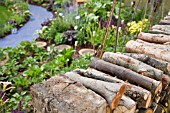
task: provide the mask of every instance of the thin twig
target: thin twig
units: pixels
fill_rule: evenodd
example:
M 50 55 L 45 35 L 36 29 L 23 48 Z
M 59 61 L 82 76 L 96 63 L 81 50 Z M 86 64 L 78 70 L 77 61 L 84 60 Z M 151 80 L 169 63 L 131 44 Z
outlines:
M 107 22 L 106 30 L 105 34 L 103 38 L 102 47 L 100 57 L 101 59 L 103 52 L 104 48 L 105 48 L 107 36 L 108 36 L 108 32 L 110 27 L 110 25 L 112 18 L 115 6 L 116 2 L 116 0 L 113 0 L 112 9 L 111 9 L 109 18 Z
M 151 8 L 149 17 L 150 27 L 151 29 L 153 22 L 153 18 L 152 17 L 154 9 L 154 2 L 156 1 L 152 0 Z
M 143 27 L 144 23 L 144 20 L 146 16 L 147 7 L 148 7 L 149 0 L 147 0 L 146 4 L 145 5 L 145 9 L 144 16 L 142 22 L 142 27 L 140 32 L 142 32 Z
M 164 0 L 162 0 L 162 9 L 161 7 L 162 10 L 161 15 L 161 19 L 163 19 L 164 15 L 164 7 L 165 3 Z
M 116 33 L 116 40 L 114 48 L 114 52 L 116 52 L 117 44 L 118 44 L 119 32 L 119 28 L 120 24 L 119 26 L 120 22 L 120 16 L 122 5 L 122 0 L 120 0 L 120 4 L 118 16 L 118 19 Z

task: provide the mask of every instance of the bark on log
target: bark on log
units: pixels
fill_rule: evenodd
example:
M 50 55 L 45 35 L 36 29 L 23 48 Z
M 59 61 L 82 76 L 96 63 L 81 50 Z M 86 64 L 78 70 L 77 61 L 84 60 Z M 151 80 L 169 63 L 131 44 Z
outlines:
M 170 33 L 168 31 L 164 31 L 156 29 L 153 29 L 148 31 L 149 33 L 158 34 L 170 35 Z
M 31 93 L 33 97 L 32 103 L 34 108 L 35 108 L 36 113 L 105 113 L 107 104 L 104 98 L 103 98 L 97 94 L 90 90 L 86 88 L 82 85 L 63 76 L 57 76 L 53 77 L 44 82 L 36 84 L 31 87 Z
M 74 72 L 67 72 L 65 75 L 71 79 L 73 80 L 81 83 L 86 87 L 101 95 L 101 96 L 105 98 L 111 109 L 112 112 L 112 110 L 116 110 L 118 109 L 117 106 L 121 106 L 122 108 L 122 110 L 126 110 L 130 112 L 132 112 L 134 111 L 136 107 L 136 103 L 131 99 L 123 95 L 125 93 L 126 87 L 126 86 L 119 83 L 111 83 L 102 81 L 89 78 L 80 76 L 80 75 Z M 123 106 L 125 107 L 122 107 Z
M 152 26 L 152 29 L 159 30 L 169 34 L 170 30 L 170 26 L 164 25 L 156 25 Z
M 159 24 L 160 25 L 170 25 L 170 20 L 161 20 Z
M 161 98 L 159 95 L 154 97 L 154 101 L 157 103 L 159 103 L 159 102 Z
M 138 39 L 135 41 L 138 42 L 144 45 L 145 46 L 149 46 L 154 47 L 160 49 L 165 50 L 169 52 L 170 52 L 170 45 L 164 45 L 166 44 L 162 45 L 164 44 L 159 44 L 151 43 Z
M 164 111 L 161 105 L 158 105 L 157 109 L 156 109 L 155 113 L 164 113 Z
M 170 63 L 162 60 L 157 59 L 150 57 L 147 55 L 143 54 L 129 53 L 122 53 L 124 54 L 131 57 L 141 61 L 149 65 L 151 65 L 151 66 L 163 71 L 165 72 L 163 73 L 167 73 L 170 72 Z
M 139 112 L 137 113 L 154 113 L 152 109 L 148 108 L 149 109 L 139 109 Z
M 102 59 L 108 62 L 122 66 L 130 69 L 140 74 L 148 77 L 151 78 L 161 81 L 162 79 L 163 71 L 159 70 L 155 68 L 140 61 L 128 56 L 124 55 L 120 53 L 105 52 L 102 57 Z
M 151 93 L 148 91 L 138 86 L 133 85 L 129 83 L 123 81 L 115 77 L 113 77 L 109 75 L 104 73 L 91 68 L 86 69 L 88 70 L 79 69 L 73 70 L 77 73 L 83 76 L 95 79 L 109 82 L 114 83 L 122 83 L 122 85 L 125 84 L 126 86 L 126 90 L 125 95 L 126 95 L 131 98 L 137 102 L 138 108 L 148 108 L 151 102 Z
M 147 89 L 148 90 L 155 94 L 156 94 L 162 91 L 162 83 L 159 81 L 157 81 L 153 79 L 149 78 L 145 76 L 143 76 L 129 69 L 123 68 L 125 67 L 118 66 L 114 64 L 112 64 L 96 58 L 95 58 L 91 61 L 90 66 L 90 67 L 96 69 L 100 71 L 106 72 L 112 75 L 112 76 L 116 76 L 121 79 L 123 80 L 127 80 L 131 83 L 133 83 Z
M 170 77 L 167 75 L 163 74 L 162 79 L 162 81 L 163 89 L 167 89 L 169 84 L 170 84 Z
M 166 16 L 165 18 L 164 16 L 164 20 L 170 20 L 170 16 Z
M 150 108 L 154 111 L 152 112 L 155 113 L 156 109 L 157 109 L 158 105 L 156 102 L 152 102 L 152 103 Z
M 139 32 L 138 39 L 140 39 L 148 42 L 155 43 L 159 43 L 164 44 L 162 43 L 170 42 L 170 36 L 168 35 L 161 34 L 157 34 L 145 33 L 141 32 L 140 34 Z
M 163 101 L 167 93 L 165 92 L 167 91 L 162 91 L 160 94 L 160 98 L 161 96 L 160 101 L 160 102 L 164 102 Z
M 157 48 L 156 47 L 146 46 L 143 44 L 132 40 L 130 41 L 126 44 L 126 52 L 137 53 L 146 54 L 150 56 L 151 57 L 152 57 L 162 60 L 169 62 L 170 62 L 170 57 L 169 59 L 170 55 L 170 51 L 169 53 L 168 51 Z
M 168 86 L 168 89 L 167 87 L 166 91 L 169 96 L 170 92 L 170 86 Z

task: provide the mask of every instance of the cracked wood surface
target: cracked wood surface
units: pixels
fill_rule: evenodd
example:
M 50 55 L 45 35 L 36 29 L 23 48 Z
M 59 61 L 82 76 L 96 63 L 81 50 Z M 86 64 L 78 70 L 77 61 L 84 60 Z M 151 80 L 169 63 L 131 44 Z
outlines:
M 157 69 L 138 60 L 133 58 L 120 53 L 105 52 L 102 57 L 102 59 L 108 62 L 122 66 L 130 69 L 140 74 L 148 77 L 151 78 L 158 80 L 162 80 L 163 71 Z
M 86 88 L 82 85 L 81 84 L 71 80 L 64 76 L 55 76 L 44 82 L 37 84 L 33 85 L 31 88 L 31 93 L 33 97 L 33 99 L 32 103 L 35 109 L 35 112 L 38 113 L 105 113 L 107 104 L 105 100 L 100 96 L 92 91 Z
M 100 71 L 108 73 L 112 76 L 116 76 L 120 79 L 127 81 L 133 84 L 138 85 L 150 91 L 155 94 L 160 93 L 162 90 L 162 83 L 159 81 L 157 81 L 148 77 L 144 76 L 141 75 L 129 69 L 127 69 L 123 67 L 107 62 L 103 60 L 97 59 L 99 58 L 95 58 L 91 61 L 90 66 L 90 67 Z
M 136 107 L 141 108 L 148 108 L 151 102 L 151 93 L 145 89 L 141 88 L 143 87 L 136 86 L 124 81 L 117 78 L 96 70 L 91 68 L 86 69 L 88 70 L 81 69 L 77 69 L 73 71 L 83 76 L 91 78 L 98 80 L 100 80 L 112 83 L 118 83 L 125 84 L 126 86 L 126 90 L 125 95 L 131 98 L 135 101 L 136 101 L 138 106 Z
M 114 112 L 127 113 L 134 113 L 134 112 L 136 108 L 136 102 L 134 102 L 131 98 L 124 96 L 125 89 L 125 85 L 121 83 L 112 83 L 95 79 L 85 77 L 81 76 L 75 72 L 67 72 L 65 75 L 69 77 L 71 79 L 77 81 L 81 83 L 86 87 L 92 90 L 100 95 L 104 98 L 105 98 L 111 109 L 111 113 L 112 111 Z

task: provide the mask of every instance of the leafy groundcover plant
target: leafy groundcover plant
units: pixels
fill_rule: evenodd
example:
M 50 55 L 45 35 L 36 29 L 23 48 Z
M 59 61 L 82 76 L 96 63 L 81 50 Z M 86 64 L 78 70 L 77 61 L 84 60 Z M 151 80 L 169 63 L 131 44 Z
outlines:
M 0 19 L 3 19 L 0 22 L 0 38 L 1 38 L 7 34 L 14 32 L 26 22 L 29 18 L 30 14 L 28 4 L 22 0 L 5 0 L 1 2 L 0 1 L 0 6 L 5 8 L 7 10 L 4 12 L 0 12 Z M 7 18 L 2 18 L 1 16 L 5 17 Z
M 1 63 L 0 70 L 0 81 L 4 81 L 0 82 L 1 86 L 1 94 L 0 107 L 7 113 L 13 111 L 13 113 L 20 112 L 20 113 L 33 112 L 32 110 L 31 103 L 30 86 L 36 83 L 44 81 L 44 80 L 49 78 L 52 76 L 57 76 L 57 74 L 64 73 L 72 70 L 78 68 L 87 68 L 88 64 L 89 64 L 92 57 L 88 55 L 79 58 L 75 60 L 72 58 L 74 54 L 74 52 L 73 48 L 71 48 L 67 50 L 66 49 L 61 52 L 58 51 L 53 48 L 56 46 L 52 45 L 50 47 L 50 51 L 48 51 L 44 48 L 40 47 L 37 47 L 35 41 L 31 42 L 25 41 L 15 48 L 3 48 L 5 49 L 0 48 Z M 5 88 L 9 90 L 4 90 L 3 86 L 3 82 L 9 82 L 11 83 Z M 3 60 L 5 63 L 1 64 Z

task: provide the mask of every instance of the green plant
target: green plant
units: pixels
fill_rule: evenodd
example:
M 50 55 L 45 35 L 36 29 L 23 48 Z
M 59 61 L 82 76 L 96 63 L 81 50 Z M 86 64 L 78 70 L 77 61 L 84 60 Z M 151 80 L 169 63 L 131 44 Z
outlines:
M 148 19 L 144 19 L 141 21 L 137 21 L 139 22 L 134 21 L 130 22 L 126 25 L 128 25 L 128 30 L 131 35 L 133 35 L 137 34 L 142 31 L 143 31 L 143 32 L 148 30 L 149 28 L 149 24 Z
M 63 33 L 58 33 L 55 37 L 54 41 L 55 41 L 56 44 L 61 44 L 65 42 L 64 38 L 62 37 L 63 35 Z

